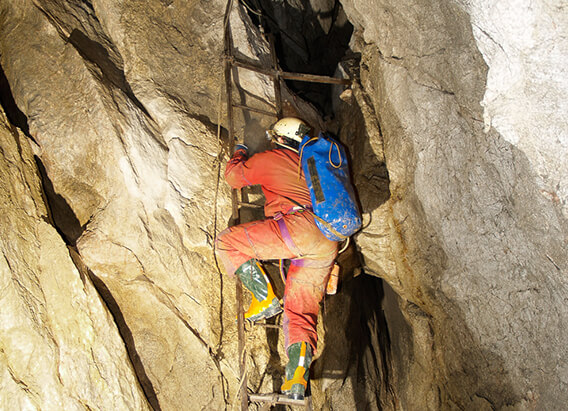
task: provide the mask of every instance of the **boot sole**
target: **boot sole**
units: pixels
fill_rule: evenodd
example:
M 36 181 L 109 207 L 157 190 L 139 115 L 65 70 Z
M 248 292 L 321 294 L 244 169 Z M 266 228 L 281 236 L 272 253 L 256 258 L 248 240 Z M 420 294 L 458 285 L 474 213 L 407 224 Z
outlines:
M 289 393 L 291 394 L 287 394 L 287 396 L 289 399 L 296 400 L 304 400 L 305 397 L 304 394 L 296 393 Z

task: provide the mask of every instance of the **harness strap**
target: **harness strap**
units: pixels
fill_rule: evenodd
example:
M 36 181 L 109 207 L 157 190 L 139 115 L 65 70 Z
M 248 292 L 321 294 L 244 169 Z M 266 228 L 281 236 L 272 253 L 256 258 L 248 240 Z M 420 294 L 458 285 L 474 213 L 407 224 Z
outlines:
M 288 229 L 285 222 L 282 218 L 276 219 L 283 239 L 289 250 L 296 254 L 298 257 L 290 260 L 292 265 L 303 267 L 324 268 L 328 268 L 333 264 L 333 260 L 331 264 L 325 263 L 324 262 L 322 266 L 322 262 L 317 260 L 322 258 L 329 257 L 333 255 L 333 253 L 310 256 L 308 261 L 305 260 L 306 258 L 301 252 L 292 239 Z M 281 274 L 284 278 L 283 274 L 283 270 L 281 267 Z
M 317 261 L 312 263 L 304 260 L 306 258 L 302 253 L 293 240 L 287 227 L 283 216 L 293 214 L 296 212 L 300 212 L 307 211 L 313 213 L 310 206 L 303 205 L 285 196 L 287 198 L 298 205 L 297 206 L 291 207 L 285 214 L 280 212 L 276 213 L 273 218 L 278 224 L 283 240 L 290 251 L 299 257 L 290 260 L 291 264 L 302 267 L 303 266 L 309 267 L 326 268 L 332 265 L 320 266 L 321 262 Z M 324 258 L 332 255 L 333 253 L 329 254 L 310 256 L 310 260 Z M 280 269 L 283 280 L 285 280 L 283 273 L 282 260 L 280 260 Z
M 334 260 L 315 260 L 297 259 L 293 259 L 295 260 L 291 260 L 291 264 L 296 266 L 298 267 L 321 268 L 327 268 L 331 267 L 334 263 Z
M 290 234 L 285 222 L 283 218 L 280 218 L 276 220 L 278 224 L 283 239 L 286 245 L 289 249 L 291 251 L 295 254 L 300 258 L 302 258 L 302 254 L 298 248 L 295 244 Z

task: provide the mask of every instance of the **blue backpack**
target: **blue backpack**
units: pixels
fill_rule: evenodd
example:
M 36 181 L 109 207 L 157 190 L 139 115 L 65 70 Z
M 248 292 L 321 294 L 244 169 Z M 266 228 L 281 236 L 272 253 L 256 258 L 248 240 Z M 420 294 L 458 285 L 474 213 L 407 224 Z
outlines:
M 329 136 L 320 133 L 318 137 L 313 138 L 305 136 L 300 145 L 300 162 L 305 175 L 312 202 L 313 211 L 317 226 L 327 238 L 333 241 L 341 241 L 348 238 L 361 228 L 362 221 L 360 212 L 357 205 L 355 193 L 350 181 L 347 157 L 341 144 Z

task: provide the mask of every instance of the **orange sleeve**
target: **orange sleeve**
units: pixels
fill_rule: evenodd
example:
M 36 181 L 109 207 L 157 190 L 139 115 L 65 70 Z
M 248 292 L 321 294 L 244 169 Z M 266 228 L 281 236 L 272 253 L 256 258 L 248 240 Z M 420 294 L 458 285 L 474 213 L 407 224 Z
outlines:
M 310 194 L 303 175 L 298 176 L 299 160 L 298 154 L 289 150 L 277 149 L 257 153 L 248 158 L 245 150 L 237 150 L 226 166 L 225 175 L 226 180 L 231 187 L 237 189 L 247 186 L 260 185 L 265 197 L 265 215 L 270 216 L 278 212 L 284 213 L 296 204 L 291 199 L 305 205 L 311 205 Z
M 225 174 L 225 178 L 229 185 L 233 188 L 237 189 L 252 184 L 248 182 L 244 176 L 244 164 L 248 158 L 247 154 L 245 150 L 237 150 L 233 155 L 226 165 Z
M 227 164 L 225 171 L 225 179 L 232 188 L 238 189 L 247 186 L 261 184 L 263 183 L 262 175 L 263 176 L 261 164 L 262 164 L 262 157 L 264 157 L 264 153 L 258 153 L 249 159 L 245 150 L 237 150 Z

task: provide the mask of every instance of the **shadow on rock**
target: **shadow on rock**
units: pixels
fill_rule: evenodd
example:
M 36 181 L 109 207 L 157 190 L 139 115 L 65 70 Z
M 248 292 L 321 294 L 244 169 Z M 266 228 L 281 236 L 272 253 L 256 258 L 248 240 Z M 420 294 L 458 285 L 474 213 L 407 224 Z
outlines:
M 325 347 L 316 361 L 312 370 L 314 379 L 319 381 L 326 397 L 325 402 L 338 409 L 383 409 L 385 403 L 392 403 L 389 378 L 390 360 L 390 342 L 387 324 L 382 308 L 382 301 L 384 296 L 382 279 L 367 275 L 361 275 L 343 280 L 341 288 L 335 296 L 327 296 L 323 318 L 325 331 Z

